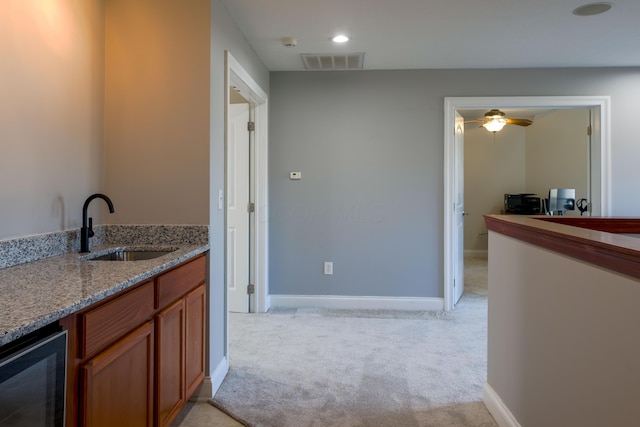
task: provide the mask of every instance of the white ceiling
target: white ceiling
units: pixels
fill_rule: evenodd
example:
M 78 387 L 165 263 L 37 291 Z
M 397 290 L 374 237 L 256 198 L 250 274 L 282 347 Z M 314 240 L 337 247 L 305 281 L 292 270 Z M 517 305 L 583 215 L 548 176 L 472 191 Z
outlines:
M 601 15 L 582 17 L 571 13 L 576 8 L 592 1 L 588 0 L 222 0 L 238 26 L 259 57 L 270 71 L 305 70 L 300 53 L 338 53 L 365 52 L 364 69 L 499 68 L 556 67 L 640 66 L 640 0 L 613 0 L 613 9 Z M 353 39 L 345 45 L 336 45 L 328 39 L 338 32 L 346 33 Z M 289 36 L 297 37 L 297 47 L 285 48 L 280 39 Z

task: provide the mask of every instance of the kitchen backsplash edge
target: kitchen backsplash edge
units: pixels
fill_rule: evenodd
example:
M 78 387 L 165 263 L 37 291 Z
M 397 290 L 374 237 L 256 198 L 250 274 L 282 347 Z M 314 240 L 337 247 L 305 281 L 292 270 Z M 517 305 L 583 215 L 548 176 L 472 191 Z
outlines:
M 207 244 L 209 240 L 209 225 L 100 225 L 94 227 L 95 236 L 90 239 L 90 247 L 108 244 L 126 245 L 131 244 L 143 245 L 182 244 Z M 80 250 L 79 229 L 68 230 L 35 235 L 0 241 L 0 268 L 4 268 L 70 252 Z

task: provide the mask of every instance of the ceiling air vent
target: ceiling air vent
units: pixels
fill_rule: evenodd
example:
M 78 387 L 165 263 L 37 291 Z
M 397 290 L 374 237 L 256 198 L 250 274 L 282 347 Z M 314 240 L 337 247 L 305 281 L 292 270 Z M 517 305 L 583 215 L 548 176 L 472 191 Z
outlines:
M 305 66 L 307 70 L 316 71 L 345 70 L 363 70 L 364 55 L 363 51 L 358 53 L 338 54 L 301 54 Z

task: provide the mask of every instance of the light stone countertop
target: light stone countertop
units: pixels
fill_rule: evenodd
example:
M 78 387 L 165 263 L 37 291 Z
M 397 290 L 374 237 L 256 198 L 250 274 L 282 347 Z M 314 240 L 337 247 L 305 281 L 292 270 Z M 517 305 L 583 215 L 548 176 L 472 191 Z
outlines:
M 0 299 L 2 306 L 0 313 L 0 346 L 47 325 L 129 287 L 209 250 L 209 243 L 189 244 L 118 245 L 108 244 L 92 247 L 91 254 L 81 254 L 77 252 L 70 252 L 0 269 Z M 175 248 L 176 250 L 154 259 L 137 261 L 95 261 L 83 259 L 88 255 L 95 256 L 107 252 L 111 249 L 124 246 L 128 248 L 149 249 Z

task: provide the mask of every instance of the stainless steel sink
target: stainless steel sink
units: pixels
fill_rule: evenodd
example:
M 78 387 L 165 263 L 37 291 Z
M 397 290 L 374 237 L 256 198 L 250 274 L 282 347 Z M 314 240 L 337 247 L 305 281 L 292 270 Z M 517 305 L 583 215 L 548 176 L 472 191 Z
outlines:
M 86 259 L 93 261 L 136 261 L 153 259 L 165 255 L 174 251 L 176 249 L 156 250 L 147 250 L 125 249 L 114 251 L 109 253 L 88 258 Z

